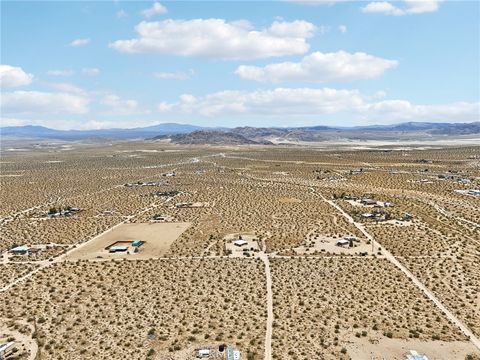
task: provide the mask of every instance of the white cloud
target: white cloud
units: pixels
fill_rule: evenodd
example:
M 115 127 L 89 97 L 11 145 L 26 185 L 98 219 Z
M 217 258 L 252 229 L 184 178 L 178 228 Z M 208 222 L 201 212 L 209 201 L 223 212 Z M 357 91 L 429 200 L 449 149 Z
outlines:
M 406 4 L 407 8 L 405 10 L 407 14 L 418 14 L 423 13 L 436 12 L 439 8 L 439 4 L 441 0 L 403 0 Z
M 364 7 L 362 8 L 362 12 L 367 13 L 383 13 L 389 15 L 393 15 L 398 16 L 403 15 L 403 11 L 388 2 L 371 2 Z
M 2 112 L 6 114 L 37 114 L 42 113 L 47 114 L 62 113 L 83 114 L 89 111 L 88 105 L 89 101 L 86 97 L 68 93 L 55 92 L 57 93 L 33 91 L 14 91 L 16 92 L 3 93 L 1 99 Z
M 117 95 L 111 94 L 107 94 L 100 100 L 100 104 L 104 105 L 108 109 L 101 114 L 105 115 L 111 115 L 122 116 L 142 114 L 147 113 L 147 112 L 141 110 L 137 101 L 129 99 L 123 99 Z
M 15 87 L 19 86 L 28 85 L 32 82 L 34 76 L 31 74 L 25 72 L 21 67 L 17 67 L 8 65 L 0 65 L 0 87 Z
M 352 0 L 286 0 L 289 2 L 305 5 L 314 6 L 330 6 L 334 5 L 338 3 L 346 2 Z
M 88 76 L 96 76 L 100 74 L 100 70 L 97 68 L 82 68 L 82 74 L 84 74 Z
M 379 1 L 371 2 L 362 8 L 362 12 L 369 13 L 382 13 L 387 15 L 400 16 L 412 14 L 417 14 L 433 12 L 437 11 L 439 7 L 439 0 L 403 0 L 404 6 L 402 7 L 398 7 L 394 5 L 390 2 L 384 1 Z
M 89 93 L 85 90 L 73 84 L 69 83 L 50 83 L 49 86 L 54 89 L 61 92 L 75 94 L 80 96 L 87 97 Z
M 84 46 L 90 43 L 90 39 L 74 39 L 69 45 L 74 47 L 83 46 Z
M 120 10 L 116 13 L 116 16 L 118 19 L 122 19 L 128 17 L 128 13 L 122 9 Z
M 277 88 L 272 90 L 244 91 L 223 91 L 206 95 L 202 97 L 198 97 L 188 94 L 180 96 L 179 102 L 172 104 L 162 103 L 161 108 L 171 111 L 190 114 L 192 113 L 204 116 L 241 115 L 261 115 L 265 116 L 276 115 L 295 115 L 317 113 L 332 113 L 347 109 L 355 108 L 362 105 L 362 100 L 358 92 L 354 90 L 339 90 L 327 88 L 322 89 L 300 88 Z
M 194 75 L 194 71 L 193 69 L 189 69 L 188 71 L 165 72 L 160 72 L 154 73 L 154 76 L 159 79 L 183 80 L 186 80 L 190 78 Z
M 346 33 L 348 30 L 346 25 L 339 25 L 338 28 L 341 33 Z
M 56 70 L 51 70 L 47 71 L 47 75 L 52 76 L 56 76 L 60 77 L 65 76 L 72 76 L 74 73 L 74 71 L 69 69 L 60 70 L 58 69 Z
M 352 80 L 373 78 L 381 75 L 388 69 L 398 65 L 398 61 L 380 58 L 364 53 L 350 53 L 343 51 L 339 51 L 334 53 L 327 53 L 315 52 L 305 57 L 299 62 L 287 62 L 270 64 L 263 67 L 244 65 L 239 66 L 234 73 L 243 78 L 264 82 L 299 81 L 312 81 L 316 82 L 339 81 L 348 81 Z
M 417 121 L 421 120 L 428 121 L 478 121 L 480 116 L 480 103 L 476 103 L 458 102 L 446 104 L 424 105 L 416 105 L 404 100 L 386 100 L 365 105 L 365 113 L 364 117 L 368 117 L 372 121 L 382 121 L 387 118 L 390 122 L 401 121 Z
M 480 103 L 473 103 L 461 102 L 445 104 L 423 105 L 417 105 L 405 100 L 386 100 L 376 101 L 374 97 L 362 95 L 358 90 L 352 90 L 324 88 L 319 89 L 307 88 L 276 88 L 272 90 L 242 91 L 223 91 L 209 94 L 199 97 L 188 94 L 181 95 L 177 103 L 169 103 L 163 102 L 158 105 L 159 112 L 179 115 L 193 114 L 205 117 L 242 117 L 251 119 L 274 118 L 285 120 L 298 118 L 319 120 L 319 116 L 325 115 L 346 114 L 351 119 L 368 122 L 385 123 L 399 121 L 478 121 L 480 113 Z
M 138 24 L 135 29 L 139 35 L 138 38 L 127 40 L 117 40 L 109 45 L 113 48 L 124 53 L 152 53 L 225 59 L 253 59 L 296 54 L 302 54 L 308 51 L 309 45 L 305 39 L 312 37 L 317 28 L 311 23 L 304 21 L 283 22 L 275 21 L 270 27 L 258 30 L 254 30 L 249 22 L 245 21 L 228 22 L 222 19 L 208 19 L 176 20 L 171 19 L 152 23 L 144 21 Z
M 267 34 L 275 36 L 285 38 L 291 38 L 289 37 L 298 38 L 307 38 L 312 36 L 315 29 L 314 25 L 308 22 L 301 20 L 297 20 L 292 22 L 274 21 L 271 25 L 267 30 Z
M 164 6 L 159 2 L 155 2 L 151 7 L 142 11 L 141 14 L 147 18 L 157 14 L 164 14 L 168 12 L 166 7 Z

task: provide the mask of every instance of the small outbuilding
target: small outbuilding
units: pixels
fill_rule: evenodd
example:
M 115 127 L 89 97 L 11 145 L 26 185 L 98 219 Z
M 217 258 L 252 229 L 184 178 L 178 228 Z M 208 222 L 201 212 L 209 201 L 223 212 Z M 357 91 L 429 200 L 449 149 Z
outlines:
M 133 247 L 138 247 L 142 245 L 142 244 L 141 240 L 133 240 L 131 244 Z
M 199 358 L 209 358 L 210 356 L 210 350 L 208 349 L 199 349 L 198 351 L 197 349 L 197 353 L 196 357 Z
M 240 360 L 240 351 L 230 346 L 227 349 L 226 355 L 226 359 L 229 360 Z

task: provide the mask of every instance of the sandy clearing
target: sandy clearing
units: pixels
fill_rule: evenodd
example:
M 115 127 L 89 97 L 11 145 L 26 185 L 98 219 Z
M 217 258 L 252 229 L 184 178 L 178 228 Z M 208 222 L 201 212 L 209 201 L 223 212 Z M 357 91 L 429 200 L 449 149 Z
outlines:
M 104 234 L 80 249 L 69 254 L 66 260 L 93 259 L 100 257 L 104 258 L 122 258 L 127 257 L 130 259 L 142 259 L 157 258 L 163 256 L 172 244 L 190 225 L 190 223 L 134 223 L 130 224 L 122 224 L 113 230 Z M 133 253 L 133 248 L 129 247 L 128 252 L 110 253 L 104 249 L 117 241 L 125 241 L 130 242 L 136 239 L 146 242 L 139 248 L 139 253 Z
M 322 235 L 319 235 L 317 239 L 312 239 L 308 241 L 312 245 L 310 246 L 303 245 L 293 248 L 294 252 L 301 255 L 309 254 L 313 254 L 316 252 L 327 252 L 331 254 L 338 254 L 357 255 L 360 253 L 366 253 L 370 255 L 376 253 L 372 249 L 372 245 L 368 244 L 363 241 L 353 242 L 354 247 L 344 246 L 336 246 L 337 241 L 342 240 L 339 238 L 335 238 Z
M 351 341 L 346 345 L 347 352 L 353 359 L 358 360 L 384 359 L 387 355 L 389 360 L 401 360 L 405 359 L 405 355 L 411 350 L 427 355 L 429 360 L 443 360 L 464 359 L 466 355 L 473 353 L 478 354 L 478 350 L 474 345 L 469 342 L 457 341 L 448 342 L 442 341 L 430 341 L 394 339 L 390 339 L 383 336 L 374 337 L 358 338 L 352 336 L 347 340 Z

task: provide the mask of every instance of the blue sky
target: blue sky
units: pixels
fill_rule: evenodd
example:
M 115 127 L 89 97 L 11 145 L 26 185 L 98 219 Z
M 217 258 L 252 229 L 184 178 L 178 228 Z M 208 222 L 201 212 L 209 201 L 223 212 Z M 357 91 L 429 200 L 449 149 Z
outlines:
M 177 122 L 214 126 L 233 126 L 356 125 L 394 123 L 409 121 L 466 122 L 480 120 L 480 3 L 475 1 L 455 1 L 413 0 L 368 2 L 333 0 L 312 1 L 218 2 L 190 1 L 164 2 L 129 2 L 117 1 L 85 2 L 1 1 L 1 37 L 2 125 L 37 124 L 57 128 L 72 129 L 146 126 L 164 122 Z

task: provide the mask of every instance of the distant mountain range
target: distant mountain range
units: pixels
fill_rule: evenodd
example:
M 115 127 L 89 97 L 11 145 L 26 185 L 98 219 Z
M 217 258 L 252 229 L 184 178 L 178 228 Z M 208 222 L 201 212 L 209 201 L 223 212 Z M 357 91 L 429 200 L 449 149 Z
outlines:
M 58 130 L 40 126 L 29 125 L 23 126 L 0 127 L 0 136 L 13 136 L 20 137 L 43 138 L 59 139 L 64 140 L 74 140 L 90 138 L 134 139 L 152 137 L 157 135 L 176 134 L 188 133 L 203 129 L 202 127 L 186 124 L 168 123 L 165 123 L 152 126 L 126 129 L 119 128 L 88 130 Z
M 420 139 L 427 137 L 458 136 L 480 134 L 480 122 L 466 123 L 444 123 L 408 122 L 394 125 L 379 125 L 348 127 L 339 127 L 317 126 L 280 128 L 272 127 L 263 128 L 251 127 L 223 128 L 209 128 L 185 124 L 167 123 L 146 127 L 127 129 L 114 128 L 110 129 L 86 130 L 57 130 L 39 126 L 17 126 L 0 128 L 0 137 L 7 138 L 55 139 L 62 140 L 74 140 L 102 138 L 109 139 L 135 139 L 164 140 L 169 139 L 172 143 L 185 144 L 259 144 L 305 142 L 315 142 L 338 139 L 353 140 L 385 140 Z

